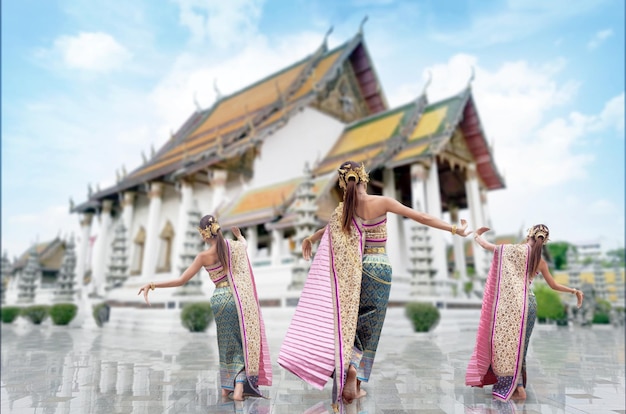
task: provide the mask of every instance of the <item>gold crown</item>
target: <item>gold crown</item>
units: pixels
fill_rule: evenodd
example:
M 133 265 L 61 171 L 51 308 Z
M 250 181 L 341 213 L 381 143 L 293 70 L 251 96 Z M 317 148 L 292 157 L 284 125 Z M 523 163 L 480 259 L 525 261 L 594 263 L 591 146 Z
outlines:
M 213 219 L 212 220 L 211 218 L 203 230 L 201 227 L 198 227 L 198 230 L 203 238 L 203 239 L 216 237 L 220 229 L 220 225 Z
M 528 235 L 527 237 L 536 239 L 539 237 L 543 237 L 544 239 L 544 243 L 546 243 L 549 239 L 549 229 L 544 225 L 538 225 L 531 227 L 528 231 Z
M 360 182 L 365 183 L 369 182 L 369 176 L 365 169 L 364 164 L 356 168 L 352 168 L 351 164 L 347 163 L 338 169 L 339 175 L 339 187 L 345 190 L 347 188 L 347 184 L 350 178 L 354 178 L 356 185 Z

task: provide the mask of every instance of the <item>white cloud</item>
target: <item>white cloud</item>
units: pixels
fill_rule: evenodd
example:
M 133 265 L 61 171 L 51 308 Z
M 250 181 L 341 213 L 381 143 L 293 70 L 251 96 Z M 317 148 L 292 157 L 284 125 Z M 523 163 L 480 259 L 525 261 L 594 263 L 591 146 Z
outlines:
M 87 184 L 103 189 L 114 184 L 116 171 L 124 165 L 128 173 L 141 165 L 141 152 L 149 153 L 151 144 L 157 149 L 169 138 L 170 131 L 176 131 L 195 109 L 193 102 L 194 93 L 203 107 L 209 107 L 214 101 L 213 81 L 217 78 L 219 88 L 224 95 L 232 93 L 312 53 L 321 43 L 323 37 L 316 33 L 303 32 L 270 45 L 265 37 L 259 36 L 234 55 L 210 65 L 202 56 L 182 53 L 176 58 L 170 70 L 162 80 L 146 91 L 129 89 L 110 84 L 103 92 L 88 83 L 79 95 L 50 95 L 28 104 L 20 110 L 7 108 L 11 113 L 11 128 L 3 131 L 3 166 L 2 183 L 3 193 L 16 195 L 9 200 L 5 198 L 2 211 L 2 244 L 8 248 L 10 255 L 21 253 L 38 233 L 41 240 L 53 239 L 58 232 L 78 225 L 78 215 L 68 213 L 67 201 L 70 196 L 78 203 L 85 201 Z M 64 207 L 42 213 L 42 199 L 50 204 Z M 45 226 L 36 227 L 37 217 L 46 219 Z
M 154 104 L 158 117 L 166 122 L 168 131 L 159 131 L 164 134 L 171 129 L 177 129 L 195 109 L 193 102 L 195 96 L 199 104 L 204 108 L 211 106 L 215 102 L 216 94 L 213 86 L 215 82 L 222 96 L 231 94 L 311 54 L 321 44 L 322 38 L 318 33 L 303 32 L 297 35 L 283 38 L 276 44 L 270 44 L 265 37 L 259 36 L 246 44 L 239 53 L 209 65 L 204 59 L 195 55 L 181 54 L 175 62 L 172 70 L 156 86 L 150 94 L 150 99 Z
M 587 48 L 590 50 L 596 49 L 598 47 L 607 39 L 613 35 L 613 33 L 612 29 L 607 29 L 599 31 L 598 31 L 593 37 L 587 44 Z
M 106 72 L 122 68 L 132 58 L 132 54 L 122 45 L 116 41 L 114 37 L 109 34 L 100 32 L 82 32 L 75 36 L 60 36 L 54 42 L 53 50 L 40 53 L 41 57 L 52 54 L 52 56 L 59 56 L 66 67 L 70 69 L 74 69 L 98 72 Z
M 528 37 L 546 28 L 573 17 L 584 15 L 594 9 L 602 6 L 603 1 L 589 2 L 572 2 L 568 0 L 554 0 L 550 1 L 538 0 L 509 0 L 500 4 L 500 8 L 487 7 L 484 12 L 470 15 L 468 24 L 463 26 L 462 30 L 439 32 L 433 34 L 433 39 L 452 45 L 470 45 L 474 47 L 482 47 L 496 44 L 500 44 Z
M 182 25 L 187 27 L 191 31 L 194 41 L 201 42 L 207 39 L 220 48 L 224 48 L 243 43 L 257 33 L 257 28 L 262 12 L 262 7 L 264 0 L 231 0 L 227 1 L 213 0 L 175 0 L 180 8 L 179 20 Z

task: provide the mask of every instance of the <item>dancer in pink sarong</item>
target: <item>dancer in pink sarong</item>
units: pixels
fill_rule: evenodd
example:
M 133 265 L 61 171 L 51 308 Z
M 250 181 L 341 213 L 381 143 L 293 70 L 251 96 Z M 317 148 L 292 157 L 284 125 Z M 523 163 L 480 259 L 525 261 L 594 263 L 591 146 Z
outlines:
M 313 243 L 320 242 L 293 318 L 280 351 L 278 362 L 281 366 L 315 387 L 321 390 L 330 377 L 334 377 L 333 408 L 337 409 L 341 402 L 350 403 L 366 394 L 360 387 L 360 383 L 369 379 L 385 316 L 390 292 L 392 271 L 385 247 L 387 238 L 386 215 L 392 213 L 407 217 L 425 225 L 465 237 L 469 234 L 465 220 L 461 220 L 460 228 L 435 217 L 412 209 L 389 197 L 367 194 L 366 187 L 369 177 L 363 166 L 349 160 L 341 164 L 339 171 L 339 185 L 344 191 L 344 200 L 334 211 L 327 226 L 304 240 L 302 246 L 303 256 L 307 259 L 311 256 Z
M 541 273 L 549 286 L 554 290 L 576 295 L 578 308 L 582 305 L 584 295 L 582 291 L 558 284 L 550 274 L 547 263 L 542 257 L 542 249 L 548 241 L 549 231 L 546 225 L 539 224 L 530 228 L 525 242 L 517 245 L 506 244 L 496 246 L 480 236 L 490 229 L 483 227 L 476 230 L 474 238 L 480 246 L 495 253 L 485 286 L 475 349 L 467 368 L 465 385 L 481 387 L 493 384 L 492 394 L 497 400 L 526 399 L 526 355 L 529 341 L 535 321 L 537 304 L 530 285 L 537 274 Z
M 254 278 L 246 250 L 246 242 L 237 226 L 231 229 L 238 241 L 226 240 L 223 236 L 218 222 L 212 215 L 205 215 L 200 221 L 198 229 L 203 240 L 208 244 L 208 248 L 200 252 L 179 278 L 160 282 L 152 282 L 141 287 L 138 294 L 143 294 L 145 300 L 149 305 L 148 292 L 157 288 L 166 288 L 182 286 L 186 283 L 204 267 L 216 287 L 211 300 L 211 307 L 216 322 L 222 393 L 222 397 L 230 396 L 235 400 L 243 400 L 246 395 L 262 396 L 259 385 L 269 386 L 272 382 L 271 364 L 263 320 L 258 300 Z

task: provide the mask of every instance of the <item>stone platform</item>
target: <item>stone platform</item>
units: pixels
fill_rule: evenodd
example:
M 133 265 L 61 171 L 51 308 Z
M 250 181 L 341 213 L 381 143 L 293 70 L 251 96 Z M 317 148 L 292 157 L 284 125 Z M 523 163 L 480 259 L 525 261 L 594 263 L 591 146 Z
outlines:
M 215 331 L 214 325 L 205 333 L 158 333 L 145 326 L 138 331 L 105 324 L 104 328 L 73 328 L 45 325 L 35 326 L 25 322 L 2 326 L 1 413 L 255 413 L 259 414 L 330 413 L 331 383 L 322 391 L 315 390 L 282 369 L 275 363 L 293 308 L 263 308 L 274 366 L 274 386 L 264 389 L 268 399 L 254 398 L 238 403 L 220 398 Z M 436 413 L 625 413 L 625 333 L 623 327 L 594 326 L 590 328 L 536 325 L 530 345 L 528 361 L 528 399 L 523 403 L 500 404 L 491 399 L 490 388 L 478 389 L 464 386 L 465 367 L 472 352 L 478 313 L 444 311 L 442 321 L 435 331 L 427 334 L 413 333 L 400 307 L 389 309 L 370 384 L 363 384 L 369 395 L 344 408 L 344 412 L 357 414 Z

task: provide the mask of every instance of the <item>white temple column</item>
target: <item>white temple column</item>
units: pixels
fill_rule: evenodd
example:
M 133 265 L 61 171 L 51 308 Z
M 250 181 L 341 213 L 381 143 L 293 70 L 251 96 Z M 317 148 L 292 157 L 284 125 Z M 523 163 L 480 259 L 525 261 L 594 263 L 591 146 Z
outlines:
M 127 233 L 125 233 L 128 258 L 131 259 L 134 257 L 135 243 L 132 242 L 132 229 L 134 213 L 134 202 L 136 197 L 136 193 L 131 191 L 127 191 L 123 193 L 123 198 L 121 202 L 122 208 L 122 215 L 121 219 Z
M 484 226 L 486 226 L 490 228 L 492 228 L 491 218 L 490 215 L 488 205 L 488 200 L 487 191 L 485 188 L 481 188 L 480 191 L 481 211 L 482 209 L 483 222 Z
M 149 281 L 154 275 L 156 271 L 157 257 L 158 253 L 159 231 L 158 227 L 160 216 L 162 202 L 163 184 L 159 182 L 152 182 L 150 186 L 150 190 L 148 194 L 150 201 L 148 215 L 148 219 L 146 231 L 146 238 L 144 254 L 142 265 L 142 271 L 141 278 L 143 282 Z
M 458 276 L 458 280 L 463 282 L 467 280 L 467 270 L 465 252 L 464 245 L 466 238 L 456 236 L 452 236 L 453 244 L 454 259 L 455 267 L 455 271 Z M 457 223 L 459 219 L 458 209 L 459 208 L 455 207 L 450 209 L 450 215 L 452 223 Z
M 470 215 L 470 227 L 476 229 L 485 225 L 481 200 L 475 164 L 469 163 L 467 167 L 466 191 Z M 485 250 L 474 244 L 473 249 L 473 253 L 474 267 L 476 271 L 476 275 L 481 279 L 485 279 L 489 268 L 486 268 L 487 260 L 487 254 Z
M 254 226 L 247 227 L 245 231 L 245 237 L 247 241 L 247 249 L 250 260 L 254 260 L 258 253 L 258 234 L 257 225 L 252 225 Z
M 401 216 L 394 214 L 387 215 L 387 236 L 386 251 L 395 274 L 398 274 L 406 276 L 409 265 L 407 252 L 408 252 L 407 240 L 404 233 L 403 220 Z M 394 170 L 385 168 L 383 171 L 383 185 L 382 194 L 393 199 L 397 199 Z
M 109 239 L 108 235 L 111 225 L 111 212 L 113 204 L 113 200 L 102 200 L 102 210 L 100 214 L 100 226 L 94 250 L 94 257 L 92 269 L 92 281 L 93 291 L 99 296 L 104 296 L 105 292 L 106 282 L 105 278 L 107 257 L 109 252 Z
M 126 191 L 123 195 L 122 208 L 123 206 L 122 217 L 123 223 L 129 235 L 131 230 L 133 222 L 134 208 L 134 204 L 136 193 L 130 191 Z
M 272 237 L 271 242 L 271 258 L 272 266 L 277 266 L 281 264 L 282 250 L 283 230 L 273 229 L 271 232 Z
M 426 212 L 438 218 L 442 218 L 442 210 L 438 170 L 436 158 L 433 158 L 428 173 L 428 177 L 426 183 Z M 430 232 L 432 247 L 433 266 L 437 271 L 435 279 L 441 287 L 448 281 L 448 272 L 446 258 L 446 246 L 442 231 L 436 231 L 434 230 Z M 437 292 L 441 294 L 446 292 Z
M 412 201 L 412 208 L 418 211 L 424 212 L 426 208 L 426 193 L 425 182 L 427 178 L 427 174 L 426 170 L 422 164 L 416 163 L 411 165 L 411 179 Z
M 172 271 L 174 277 L 178 275 L 180 268 L 184 266 L 184 260 L 181 256 L 184 250 L 187 229 L 189 220 L 190 220 L 189 213 L 192 207 L 193 199 L 193 187 L 192 183 L 186 180 L 181 180 L 181 189 L 180 187 L 181 198 L 179 206 L 178 216 L 174 239 L 175 243 L 173 255 L 174 258 L 173 262 Z
M 212 173 L 211 186 L 213 190 L 212 203 L 210 210 L 207 214 L 215 215 L 218 209 L 224 200 L 226 191 L 226 184 L 228 173 L 226 170 L 213 170 Z M 204 211 L 201 215 L 205 215 Z
M 84 288 L 84 276 L 87 269 L 86 266 L 89 253 L 90 236 L 93 217 L 93 213 L 84 213 L 80 222 L 81 232 L 80 242 L 78 246 L 76 268 L 77 289 L 78 297 L 82 299 Z

